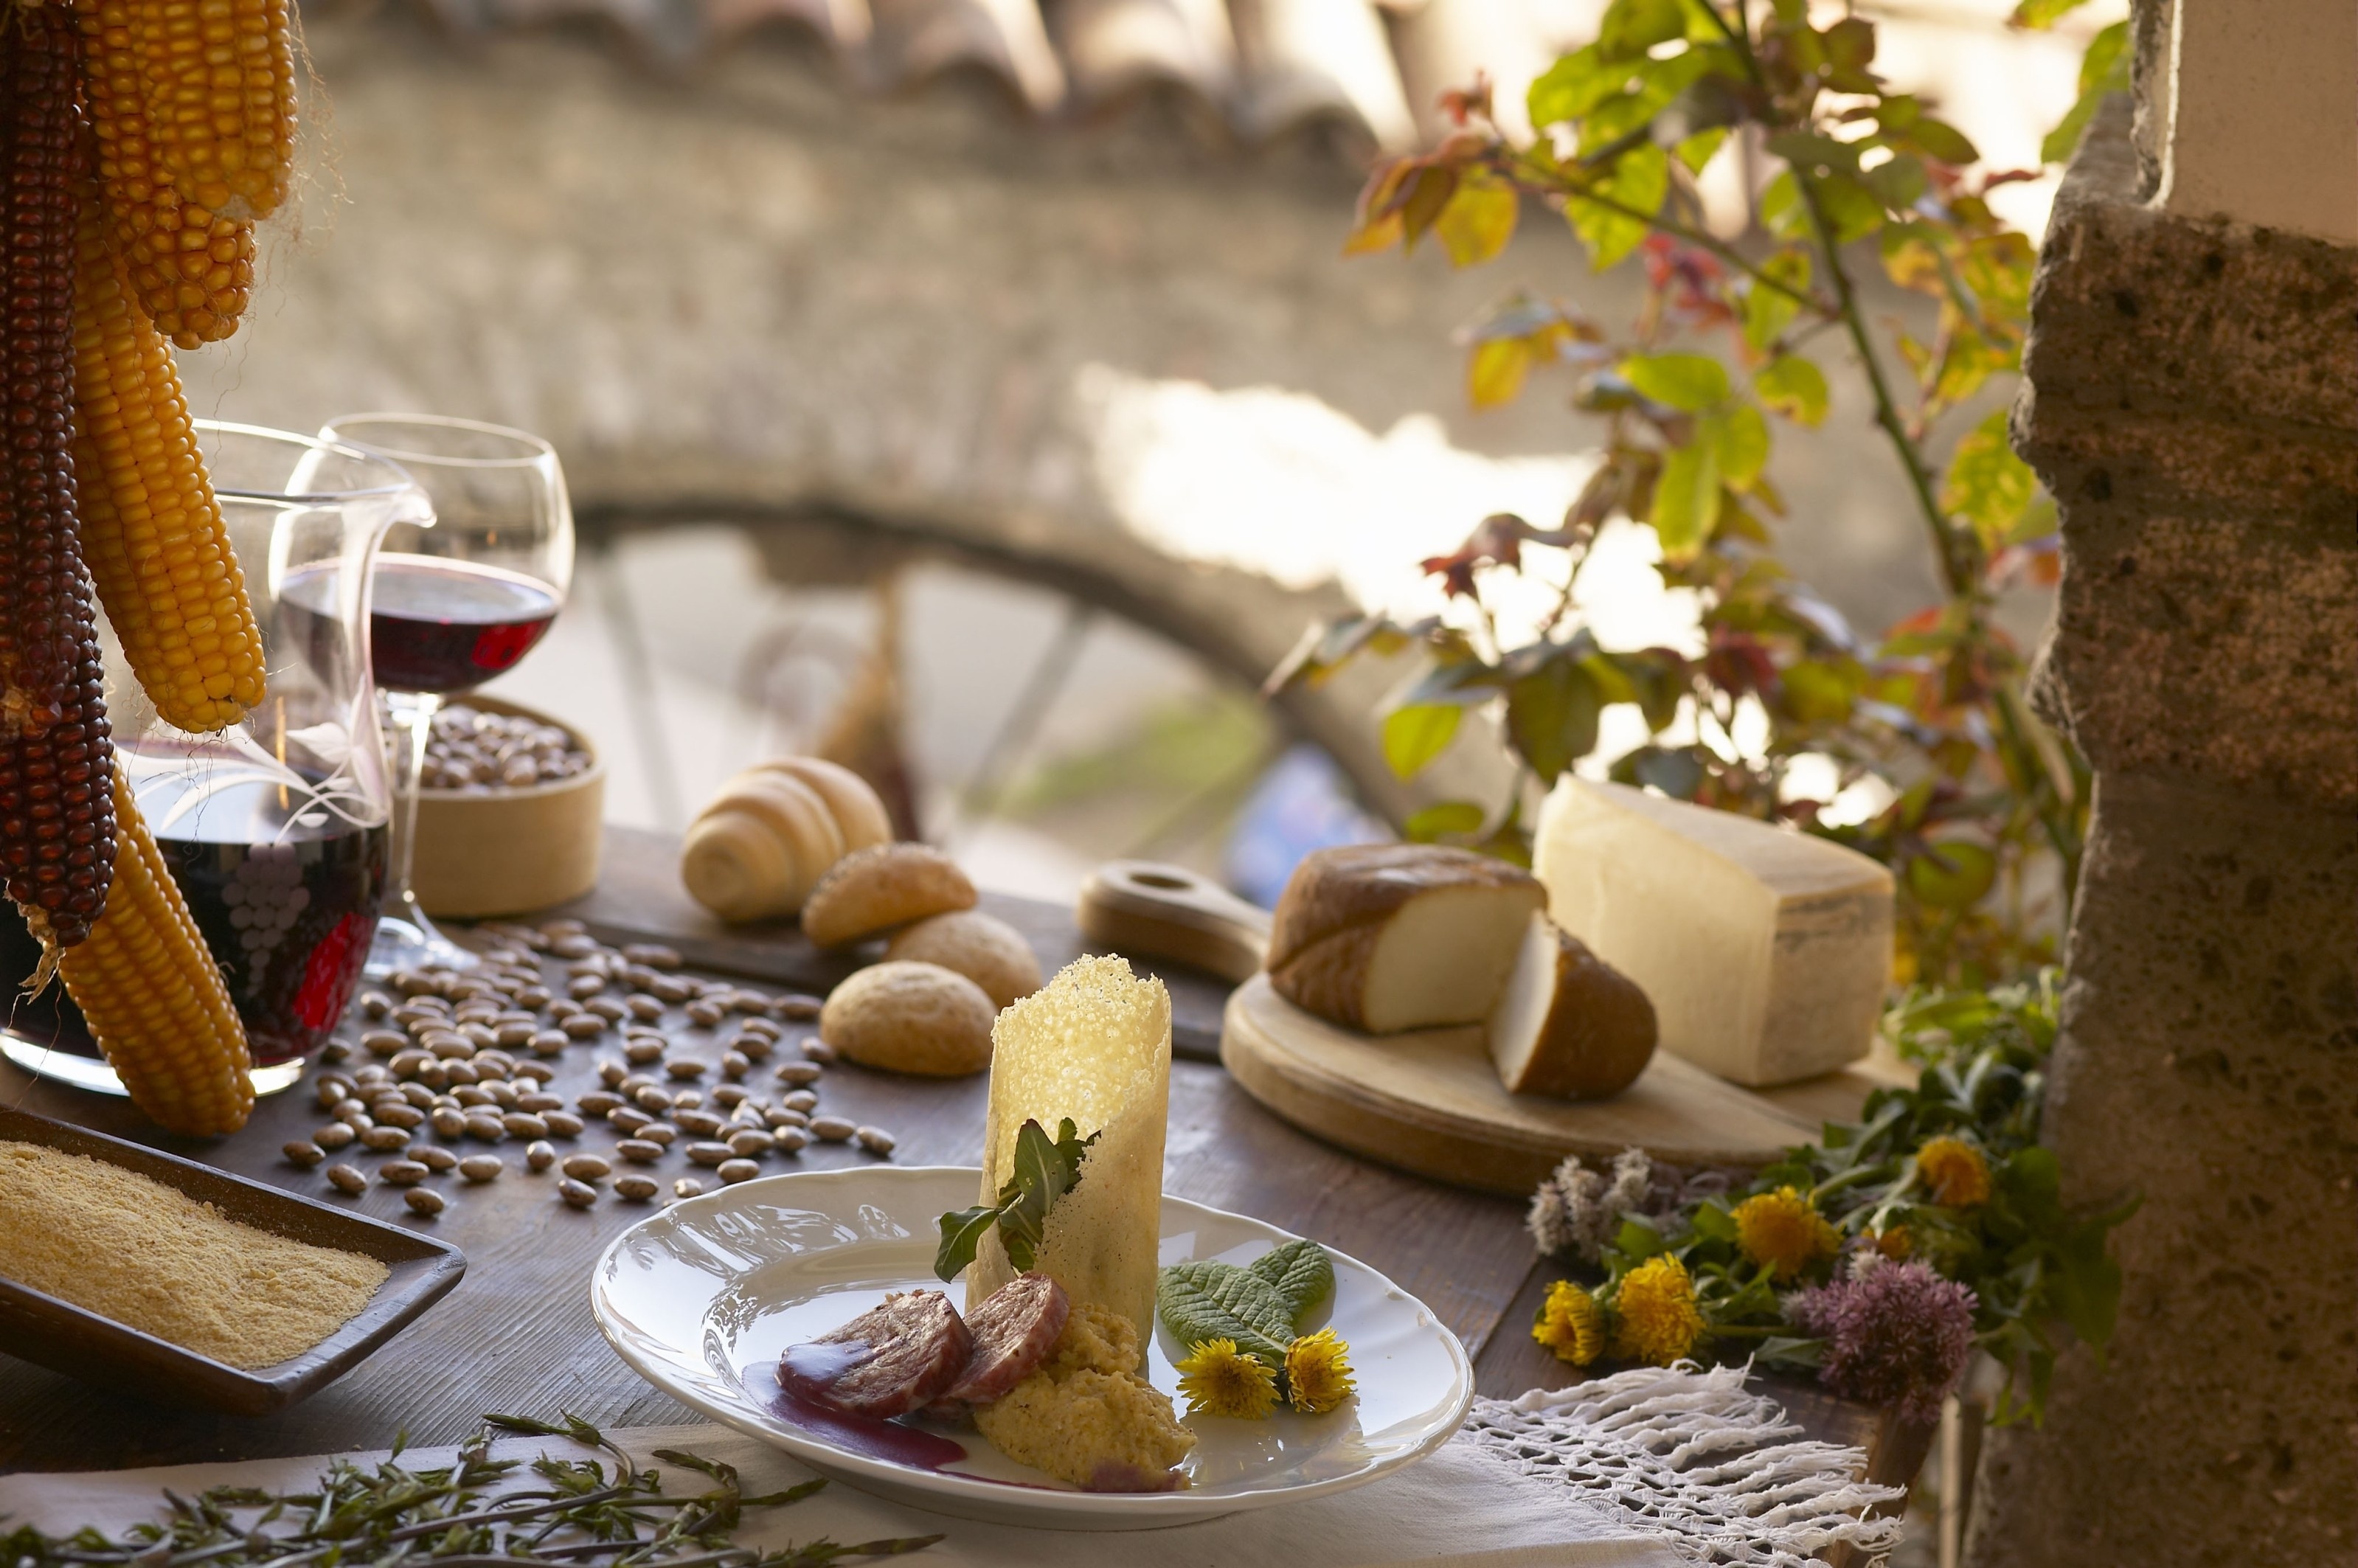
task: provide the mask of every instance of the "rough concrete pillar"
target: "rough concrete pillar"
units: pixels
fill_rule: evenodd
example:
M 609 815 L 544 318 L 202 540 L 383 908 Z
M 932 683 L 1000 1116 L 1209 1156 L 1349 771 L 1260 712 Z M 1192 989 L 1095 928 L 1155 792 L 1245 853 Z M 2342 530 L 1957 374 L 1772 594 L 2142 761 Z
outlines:
M 2037 685 L 2042 710 L 2077 740 L 2098 774 L 2095 820 L 2070 945 L 2065 1014 L 2044 1127 L 2076 1201 L 2141 1193 L 2144 1206 L 2116 1237 L 2126 1285 L 2108 1364 L 2074 1350 L 2058 1369 L 2045 1428 L 1993 1433 L 1981 1466 L 1969 1560 L 1984 1568 L 2107 1564 L 2347 1564 L 2358 1559 L 2358 250 L 2223 220 L 2169 215 L 2145 204 L 2119 103 L 2074 161 L 2042 254 L 2016 441 L 2061 503 L 2067 572 Z

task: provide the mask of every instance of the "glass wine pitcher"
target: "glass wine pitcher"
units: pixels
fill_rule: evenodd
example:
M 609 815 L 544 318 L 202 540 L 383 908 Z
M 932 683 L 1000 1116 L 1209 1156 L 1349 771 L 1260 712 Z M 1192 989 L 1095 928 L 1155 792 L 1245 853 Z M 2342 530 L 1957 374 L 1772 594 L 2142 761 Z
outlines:
M 262 636 L 267 678 L 263 702 L 238 723 L 213 734 L 189 734 L 159 719 L 106 630 L 106 697 L 118 762 L 215 961 L 248 1033 L 257 1094 L 290 1086 L 342 1014 L 367 958 L 387 885 L 390 794 L 370 661 L 368 598 L 374 556 L 389 527 L 432 523 L 431 503 L 400 467 L 347 446 L 272 429 L 196 420 L 198 436 Z M 16 997 L 0 1051 L 27 1069 L 97 1090 L 121 1092 L 59 984 L 32 998 Z M 0 918 L 0 980 L 29 975 L 38 953 L 10 905 Z

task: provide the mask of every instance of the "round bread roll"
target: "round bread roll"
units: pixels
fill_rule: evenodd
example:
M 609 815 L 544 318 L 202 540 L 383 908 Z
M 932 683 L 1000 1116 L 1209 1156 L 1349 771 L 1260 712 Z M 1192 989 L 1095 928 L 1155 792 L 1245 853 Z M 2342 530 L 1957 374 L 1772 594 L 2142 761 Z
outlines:
M 874 789 L 861 776 L 837 763 L 812 757 L 787 757 L 759 764 L 755 771 L 774 773 L 792 777 L 823 799 L 841 834 L 845 854 L 892 840 L 893 835 L 888 814 Z
M 806 783 L 784 773 L 756 770 L 732 777 L 690 827 L 683 847 L 681 875 L 691 895 L 724 920 L 740 921 L 792 914 L 799 909 L 823 873 L 844 855 L 844 836 L 825 799 Z
M 938 850 L 919 843 L 893 843 L 872 847 L 841 858 L 811 892 L 801 911 L 804 934 L 819 947 L 844 946 L 934 914 L 971 908 L 977 901 L 976 890 L 964 872 Z
M 885 959 L 931 963 L 952 970 L 977 983 L 1001 1010 L 1041 988 L 1043 978 L 1037 957 L 1022 935 L 1001 919 L 975 910 L 964 910 L 929 916 L 898 933 L 886 946 Z
M 990 1065 L 996 1009 L 979 986 L 964 976 L 934 963 L 886 961 L 858 970 L 835 988 L 823 1005 L 819 1036 L 844 1057 L 871 1067 L 923 1076 L 953 1076 L 977 1073 Z

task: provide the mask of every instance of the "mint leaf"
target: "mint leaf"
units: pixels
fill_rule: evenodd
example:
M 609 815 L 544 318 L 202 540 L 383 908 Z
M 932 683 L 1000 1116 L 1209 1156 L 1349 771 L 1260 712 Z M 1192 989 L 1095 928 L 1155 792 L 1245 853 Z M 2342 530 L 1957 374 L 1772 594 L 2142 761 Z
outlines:
M 1331 1258 L 1320 1244 L 1303 1238 L 1280 1246 L 1253 1262 L 1248 1271 L 1270 1284 L 1287 1307 L 1292 1328 L 1300 1330 L 1313 1313 L 1330 1297 L 1336 1285 Z
M 1190 1351 L 1212 1338 L 1234 1340 L 1239 1351 L 1282 1370 L 1287 1344 L 1293 1338 L 1294 1321 L 1290 1303 L 1269 1281 L 1234 1265 L 1208 1260 L 1196 1260 L 1166 1267 L 1158 1275 L 1157 1303 L 1159 1315 L 1174 1338 Z
M 1018 1130 L 1012 1173 L 993 1203 L 942 1215 L 938 1220 L 941 1235 L 935 1265 L 937 1277 L 949 1281 L 972 1263 L 983 1235 L 996 1224 L 1010 1259 L 1020 1271 L 1031 1270 L 1044 1238 L 1045 1219 L 1053 1204 L 1078 1183 L 1081 1162 L 1099 1133 L 1079 1138 L 1076 1122 L 1065 1117 L 1053 1141 L 1036 1119 L 1027 1119 Z

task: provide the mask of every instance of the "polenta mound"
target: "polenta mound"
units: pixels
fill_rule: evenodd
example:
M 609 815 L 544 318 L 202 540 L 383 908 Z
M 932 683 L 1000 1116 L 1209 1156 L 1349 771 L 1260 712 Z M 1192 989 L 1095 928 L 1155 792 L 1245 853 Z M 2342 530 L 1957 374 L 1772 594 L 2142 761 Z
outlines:
M 981 1433 L 1006 1456 L 1085 1489 L 1105 1491 L 1176 1490 L 1188 1483 L 1175 1467 L 1195 1445 L 1196 1437 L 1179 1423 L 1170 1400 L 1136 1373 L 1141 1353 L 1137 1330 L 1125 1315 L 1102 1304 L 1076 1303 L 1049 1360 L 1007 1394 L 973 1412 Z

